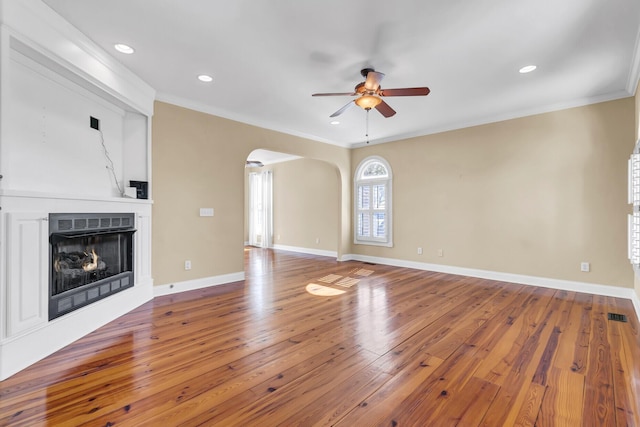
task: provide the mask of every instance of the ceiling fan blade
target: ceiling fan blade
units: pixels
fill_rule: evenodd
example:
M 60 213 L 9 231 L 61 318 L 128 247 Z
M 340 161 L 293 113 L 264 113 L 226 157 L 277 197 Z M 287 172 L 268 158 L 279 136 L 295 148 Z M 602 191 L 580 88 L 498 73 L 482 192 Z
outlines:
M 387 89 L 383 89 L 379 91 L 379 96 L 425 96 L 430 93 L 430 89 L 427 87 L 418 87 L 414 88 L 409 88 Z
M 386 118 L 388 118 L 396 114 L 396 111 L 391 108 L 385 101 L 381 100 L 381 101 L 375 108 Z
M 367 75 L 366 80 L 364 86 L 367 91 L 376 91 L 379 87 L 381 82 L 385 75 L 385 74 L 379 72 L 373 71 L 369 71 Z
M 345 93 L 317 93 L 311 95 L 313 96 L 354 96 L 357 94 L 353 92 L 347 92 Z
M 355 105 L 355 101 L 351 101 L 345 105 L 330 116 L 331 117 L 335 117 L 341 114 L 353 105 Z

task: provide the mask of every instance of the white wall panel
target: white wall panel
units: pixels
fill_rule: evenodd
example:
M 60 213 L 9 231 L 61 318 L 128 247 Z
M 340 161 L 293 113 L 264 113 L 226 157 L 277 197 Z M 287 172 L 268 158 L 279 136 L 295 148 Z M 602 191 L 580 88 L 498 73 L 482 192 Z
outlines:
M 98 117 L 104 137 L 105 146 L 114 165 L 114 170 L 121 186 L 123 181 L 123 142 L 124 112 L 107 104 L 84 89 L 58 76 L 31 60 L 14 51 L 10 65 L 10 77 L 9 104 L 11 108 L 7 110 L 6 138 L 3 142 L 3 155 L 2 164 L 4 189 L 86 195 L 101 197 L 119 196 L 119 192 L 111 172 L 107 168 L 108 162 L 102 146 L 100 133 L 89 126 L 90 116 Z
M 47 321 L 47 254 L 48 256 L 46 214 L 30 213 L 13 213 L 8 215 L 8 232 L 9 236 L 8 255 L 8 301 L 7 336 L 11 337 Z

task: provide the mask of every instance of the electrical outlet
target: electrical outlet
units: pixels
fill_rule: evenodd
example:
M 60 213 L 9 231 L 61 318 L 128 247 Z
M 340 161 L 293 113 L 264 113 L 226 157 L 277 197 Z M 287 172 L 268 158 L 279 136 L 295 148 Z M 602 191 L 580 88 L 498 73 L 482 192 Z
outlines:
M 186 270 L 190 270 L 191 268 L 191 262 L 190 260 L 186 260 L 184 264 L 185 271 Z
M 100 130 L 99 119 L 96 118 L 92 116 L 90 116 L 90 126 L 91 128 L 96 130 Z
M 580 268 L 582 272 L 590 272 L 590 263 L 588 262 L 581 262 Z
M 443 257 L 443 249 L 438 249 L 437 252 L 438 257 Z
M 417 248 L 417 253 L 418 255 L 422 255 L 423 253 L 423 249 L 420 247 Z
M 317 236 L 316 240 L 316 244 L 319 244 L 320 240 Z

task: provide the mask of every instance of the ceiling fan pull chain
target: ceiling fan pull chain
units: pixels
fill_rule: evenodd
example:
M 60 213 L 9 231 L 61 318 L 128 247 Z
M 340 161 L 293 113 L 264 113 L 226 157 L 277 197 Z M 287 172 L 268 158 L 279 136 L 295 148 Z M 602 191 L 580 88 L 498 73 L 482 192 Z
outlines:
M 366 112 L 366 143 L 369 144 L 369 115 L 370 109 L 367 109 Z

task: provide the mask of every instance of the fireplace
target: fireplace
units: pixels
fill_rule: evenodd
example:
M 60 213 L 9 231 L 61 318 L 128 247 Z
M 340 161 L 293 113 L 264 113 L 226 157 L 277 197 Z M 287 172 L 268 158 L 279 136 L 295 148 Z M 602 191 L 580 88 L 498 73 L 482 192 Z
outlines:
M 134 213 L 75 213 L 69 214 L 49 214 L 50 265 L 49 270 L 49 321 L 128 288 L 134 286 L 133 253 Z

